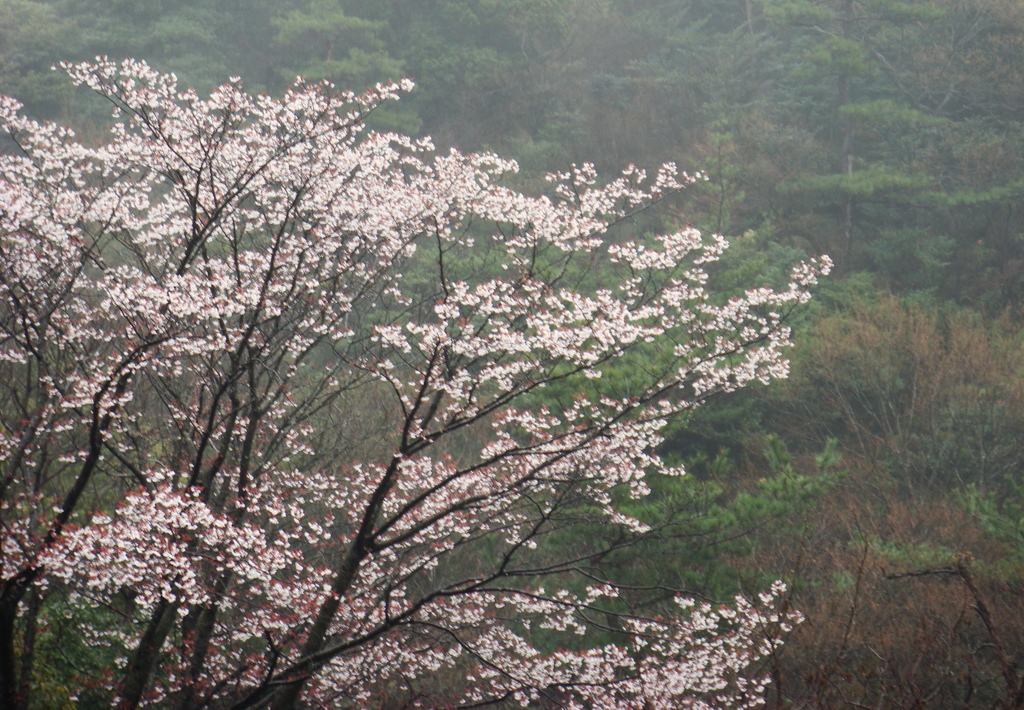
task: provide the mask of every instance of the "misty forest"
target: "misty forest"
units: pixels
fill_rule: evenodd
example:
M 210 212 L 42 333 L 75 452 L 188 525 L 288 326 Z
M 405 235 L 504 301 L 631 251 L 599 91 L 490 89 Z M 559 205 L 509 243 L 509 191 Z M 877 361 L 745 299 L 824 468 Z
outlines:
M 1024 709 L 1024 3 L 1006 0 L 0 0 L 0 707 L 21 710 L 77 708 L 661 708 Z

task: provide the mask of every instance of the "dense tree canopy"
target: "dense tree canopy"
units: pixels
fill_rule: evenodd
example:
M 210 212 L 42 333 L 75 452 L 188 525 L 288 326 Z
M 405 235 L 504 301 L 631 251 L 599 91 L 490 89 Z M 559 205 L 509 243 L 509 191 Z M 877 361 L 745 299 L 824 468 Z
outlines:
M 1020 205 L 1024 181 L 1024 13 L 1016 0 L 227 0 L 216 3 L 151 0 L 0 0 L 0 92 L 25 102 L 25 115 L 75 127 L 84 151 L 110 144 L 109 105 L 50 69 L 56 62 L 137 56 L 205 96 L 228 76 L 241 77 L 234 90 L 280 98 L 298 74 L 355 89 L 412 77 L 416 88 L 362 116 L 371 130 L 432 137 L 439 150 L 402 149 L 429 167 L 452 146 L 514 157 L 520 171 L 486 170 L 491 186 L 555 199 L 546 173 L 574 174 L 573 162 L 610 176 L 632 161 L 654 173 L 666 159 L 707 176 L 652 211 L 631 211 L 617 223 L 611 241 L 660 249 L 654 236 L 692 228 L 727 235 L 731 247 L 705 269 L 713 306 L 721 307 L 756 283 L 786 291 L 790 267 L 814 254 L 830 253 L 838 266 L 811 303 L 787 316 L 794 333 L 792 377 L 765 389 L 754 383 L 666 421 L 649 452 L 688 476 L 646 475 L 650 491 L 636 498 L 610 490 L 611 509 L 650 528 L 629 534 L 577 495 L 566 499 L 566 524 L 539 540 L 530 563 L 578 554 L 589 574 L 624 586 L 604 612 L 662 615 L 675 606 L 669 589 L 728 604 L 739 592 L 752 599 L 781 577 L 789 584 L 784 603 L 807 619 L 751 671 L 749 677 L 772 676 L 767 702 L 783 707 L 1006 708 L 1022 704 L 1024 551 L 1021 452 L 1024 234 Z M 131 656 L 86 645 L 82 625 L 110 628 L 136 602 L 124 591 L 111 609 L 67 591 L 82 581 L 68 571 L 41 595 L 27 590 L 17 608 L 43 621 L 9 630 L 13 658 L 42 708 L 87 704 L 107 681 L 100 671 Z M 402 414 L 390 385 L 367 374 L 307 417 L 323 434 L 286 463 L 298 470 L 382 459 L 393 448 L 386 432 Z M 505 275 L 478 214 L 466 226 L 473 247 L 419 249 L 393 266 L 415 297 L 405 314 L 384 290 L 353 305 L 340 330 L 367 333 L 394 320 L 435 313 L 440 276 L 473 285 Z M 117 495 L 136 486 L 151 435 L 154 456 L 189 454 L 166 421 L 129 422 L 115 415 L 121 480 L 108 450 L 65 528 L 86 527 L 91 515 L 114 515 Z M 577 397 L 633 397 L 673 356 L 654 343 L 634 343 L 630 354 L 604 362 L 599 379 L 565 377 L 523 395 L 522 410 L 571 411 Z M 536 268 L 587 297 L 624 280 L 603 246 L 569 258 L 558 249 L 539 250 Z M 83 284 L 152 259 L 125 235 L 106 232 L 113 243 L 72 277 Z M 624 644 L 617 622 L 604 618 L 573 645 L 533 626 L 527 635 L 540 653 Z M 481 452 L 494 432 L 482 422 L 444 436 L 432 449 L 455 460 Z M 135 407 L 167 406 L 142 369 L 125 385 Z M 40 489 L 67 494 L 72 461 L 44 461 Z M 444 568 L 467 579 L 494 543 L 478 542 Z M 339 365 L 323 345 L 301 360 L 310 371 Z M 187 405 L 206 415 L 235 406 L 206 394 Z M 180 184 L 139 175 L 154 181 L 148 198 L 163 205 Z M 12 391 L 43 392 L 47 382 L 22 373 Z M 299 368 L 279 401 L 289 407 L 306 375 Z M 7 410 L 10 437 L 34 419 Z M 279 321 L 285 331 L 311 312 L 308 304 Z M 109 371 L 117 347 L 92 342 Z M 586 583 L 562 577 L 559 584 L 586 599 Z M 88 440 L 69 430 L 58 435 L 86 453 Z M 22 411 L 38 413 L 39 394 L 22 394 Z M 58 361 L 66 374 L 83 365 L 65 352 Z M 217 260 L 232 251 L 224 246 L 190 258 Z M 437 674 L 437 687 L 450 687 L 461 670 Z M 3 134 L 0 150 L 16 156 L 20 147 Z M 131 312 L 108 312 L 109 323 L 129 323 Z M 257 357 L 253 366 L 266 376 L 277 367 Z M 222 617 L 186 617 L 195 629 Z M 486 317 L 463 303 L 459 317 Z M 276 467 L 285 448 L 267 450 Z
M 113 663 L 89 659 L 101 680 L 94 692 L 123 706 L 293 707 L 296 702 L 443 705 L 550 698 L 565 706 L 634 707 L 642 703 L 740 707 L 760 703 L 764 681 L 743 675 L 752 661 L 770 651 L 791 618 L 772 609 L 779 587 L 761 599 L 763 611 L 740 598 L 730 610 L 679 598 L 676 614 L 656 615 L 615 608 L 622 586 L 583 564 L 606 549 L 549 544 L 579 521 L 618 527 L 620 548 L 651 529 L 616 503 L 648 494 L 647 474 L 678 475 L 655 453 L 666 421 L 718 394 L 785 374 L 789 330 L 780 321 L 815 280 L 818 266 L 799 264 L 784 291 L 757 287 L 724 301 L 706 289 L 707 273 L 726 245 L 691 228 L 645 240 L 608 241 L 607 229 L 683 185 L 669 164 L 648 181 L 636 167 L 602 186 L 589 165 L 550 178 L 549 194 L 532 198 L 501 185 L 516 164 L 489 154 L 434 153 L 428 141 L 362 131 L 362 117 L 403 87 L 386 85 L 364 95 L 337 93 L 331 85 L 295 85 L 279 100 L 249 95 L 227 83 L 205 100 L 140 62 L 66 65 L 73 78 L 110 100 L 119 116 L 109 141 L 90 149 L 65 129 L 19 117 L 17 102 L 4 98 L 2 121 L 20 150 L 0 161 L 4 367 L 0 693 L 8 707 L 32 702 L 33 638 L 62 600 L 87 644 Z M 560 633 L 610 626 L 616 630 L 607 643 L 543 652 Z M 628 385 L 610 374 L 621 362 L 640 369 Z M 463 674 L 467 680 L 431 687 L 437 673 Z

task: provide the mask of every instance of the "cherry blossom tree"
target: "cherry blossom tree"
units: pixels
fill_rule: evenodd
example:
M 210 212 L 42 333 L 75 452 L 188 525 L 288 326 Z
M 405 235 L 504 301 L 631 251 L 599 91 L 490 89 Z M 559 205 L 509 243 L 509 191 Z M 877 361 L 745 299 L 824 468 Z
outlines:
M 365 115 L 409 86 L 382 85 L 360 96 L 299 82 L 282 99 L 247 95 L 234 79 L 204 99 L 141 62 L 101 60 L 62 68 L 112 103 L 115 115 L 108 141 L 90 148 L 67 129 L 26 119 L 14 99 L 0 98 L 0 120 L 17 147 L 0 162 L 0 706 L 25 708 L 38 684 L 37 642 L 58 613 L 66 615 L 87 646 L 112 661 L 82 671 L 83 688 L 122 707 L 473 706 L 504 702 L 572 707 L 745 707 L 760 704 L 765 681 L 746 672 L 793 623 L 777 586 L 757 600 L 721 606 L 678 598 L 674 613 L 639 614 L 616 602 L 624 590 L 586 563 L 599 549 L 563 549 L 551 537 L 580 519 L 621 527 L 623 544 L 648 534 L 645 525 L 616 508 L 620 496 L 643 497 L 650 472 L 681 476 L 655 453 L 665 421 L 723 392 L 786 375 L 784 315 L 801 302 L 828 260 L 798 265 L 786 290 L 755 288 L 727 300 L 707 291 L 708 269 L 727 244 L 691 229 L 633 241 L 609 237 L 609 228 L 690 181 L 669 165 L 650 178 L 635 167 L 604 183 L 586 165 L 549 178 L 544 195 L 528 196 L 508 187 L 517 165 L 493 155 L 435 151 L 428 141 L 366 131 Z M 632 374 L 627 383 L 606 373 L 624 365 Z

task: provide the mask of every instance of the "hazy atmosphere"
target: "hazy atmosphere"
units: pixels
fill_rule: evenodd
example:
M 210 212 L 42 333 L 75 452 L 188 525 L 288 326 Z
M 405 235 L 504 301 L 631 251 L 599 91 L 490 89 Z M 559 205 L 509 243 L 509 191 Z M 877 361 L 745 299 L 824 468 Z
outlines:
M 1024 709 L 1024 25 L 1024 3 L 1002 0 L 0 0 L 0 112 L 0 707 L 24 710 L 74 708 L 555 708 Z

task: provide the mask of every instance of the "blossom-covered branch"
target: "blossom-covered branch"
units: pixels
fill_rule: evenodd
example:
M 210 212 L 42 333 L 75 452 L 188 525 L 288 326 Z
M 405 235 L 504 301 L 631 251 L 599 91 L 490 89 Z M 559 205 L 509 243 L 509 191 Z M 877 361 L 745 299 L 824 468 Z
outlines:
M 604 183 L 589 165 L 550 177 L 546 194 L 528 196 L 508 187 L 517 165 L 493 155 L 435 151 L 429 141 L 365 130 L 365 115 L 410 85 L 382 85 L 360 96 L 299 82 L 282 99 L 247 95 L 235 79 L 204 99 L 139 61 L 65 65 L 72 79 L 109 99 L 116 115 L 109 140 L 94 148 L 78 142 L 70 130 L 23 118 L 14 99 L 0 99 L 0 121 L 20 150 L 0 159 L 0 702 L 14 708 L 31 692 L 32 639 L 52 597 L 68 599 L 86 639 L 121 656 L 91 682 L 123 707 L 284 707 L 352 701 L 376 706 L 397 691 L 411 704 L 461 706 L 512 698 L 527 704 L 545 697 L 566 707 L 745 706 L 759 703 L 764 682 L 742 674 L 795 620 L 777 610 L 782 590 L 720 609 L 680 599 L 671 617 L 622 617 L 611 640 L 576 651 L 540 652 L 532 633 L 582 633 L 614 610 L 619 588 L 578 577 L 572 592 L 559 584 L 574 573 L 572 550 L 553 562 L 548 537 L 578 509 L 640 537 L 647 526 L 617 509 L 618 492 L 644 497 L 649 472 L 674 473 L 656 454 L 665 421 L 721 392 L 786 375 L 787 315 L 829 262 L 798 264 L 787 289 L 754 288 L 727 301 L 709 293 L 707 268 L 727 246 L 692 229 L 629 241 L 609 237 L 609 228 L 690 182 L 670 164 L 651 177 L 635 167 Z M 416 681 L 440 674 L 468 679 L 444 688 Z M 607 374 L 623 364 L 636 371 L 627 388 Z

